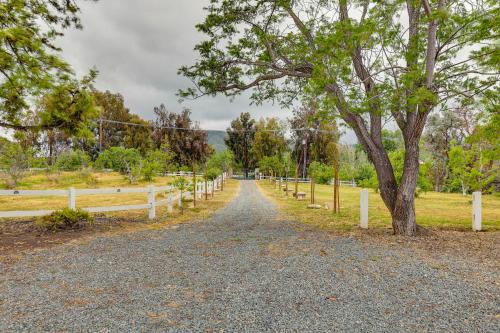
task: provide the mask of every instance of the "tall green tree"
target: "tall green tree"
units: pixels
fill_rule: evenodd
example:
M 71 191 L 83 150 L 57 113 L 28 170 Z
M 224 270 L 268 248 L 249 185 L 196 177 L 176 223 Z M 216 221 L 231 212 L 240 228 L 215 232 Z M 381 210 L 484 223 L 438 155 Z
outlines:
M 57 95 L 69 91 L 74 99 L 79 99 L 78 91 L 70 87 L 73 75 L 71 68 L 60 56 L 59 49 L 55 43 L 56 38 L 61 35 L 66 28 L 81 28 L 81 23 L 78 16 L 79 8 L 76 0 L 53 0 L 49 1 L 35 0 L 4 0 L 0 4 L 0 126 L 26 130 L 26 125 L 22 123 L 22 118 L 31 107 L 32 101 L 44 95 L 51 94 Z M 77 117 L 86 115 L 81 113 L 69 114 L 67 118 L 61 114 L 61 110 L 55 114 L 46 113 L 39 125 L 45 128 L 64 127 L 69 128 L 81 119 Z
M 154 122 L 155 128 L 153 132 L 154 143 L 159 147 L 166 144 L 174 155 L 173 162 L 180 166 L 187 166 L 192 167 L 203 164 L 213 152 L 208 142 L 208 137 L 207 132 L 200 129 L 199 124 L 192 121 L 191 116 L 191 110 L 185 109 L 180 113 L 169 112 L 163 104 L 158 107 L 155 107 L 154 111 L 157 117 Z
M 314 96 L 353 129 L 360 143 L 375 167 L 381 196 L 392 217 L 392 226 L 396 234 L 413 235 L 417 233 L 414 198 L 419 170 L 419 141 L 429 113 L 437 107 L 459 96 L 474 96 L 498 84 L 500 67 L 498 53 L 498 22 L 500 18 L 497 0 L 463 2 L 456 0 L 387 1 L 381 2 L 350 0 L 329 1 L 213 0 L 208 7 L 206 19 L 196 27 L 208 37 L 196 46 L 201 58 L 193 66 L 180 68 L 181 73 L 195 82 L 195 87 L 182 92 L 183 96 L 221 93 L 231 96 L 252 88 L 254 101 L 277 100 L 288 106 L 300 93 Z M 397 181 L 388 154 L 382 143 L 382 120 L 385 115 L 392 116 L 403 136 L 405 145 L 404 169 L 401 181 Z
M 281 155 L 287 150 L 287 141 L 285 137 L 285 129 L 283 124 L 281 124 L 277 118 L 271 117 L 273 118 L 261 119 L 255 123 L 255 133 L 251 150 L 253 157 L 258 161 L 266 156 Z
M 255 120 L 251 118 L 250 114 L 248 113 L 241 113 L 239 117 L 233 120 L 230 127 L 226 130 L 227 136 L 225 139 L 225 144 L 233 153 L 237 162 L 241 163 L 245 178 L 248 178 L 249 169 L 255 166 L 254 159 L 251 152 L 253 145 L 255 134 Z
M 99 116 L 99 120 L 105 120 L 94 128 L 96 138 L 98 139 L 99 149 L 103 151 L 111 147 L 123 145 L 123 138 L 127 129 L 127 125 L 116 123 L 115 122 L 129 122 L 131 118 L 131 112 L 125 105 L 124 97 L 119 93 L 114 93 L 107 90 L 105 91 L 99 91 L 95 90 L 93 93 L 96 105 L 100 108 Z M 110 120 L 114 122 L 109 122 L 107 120 Z

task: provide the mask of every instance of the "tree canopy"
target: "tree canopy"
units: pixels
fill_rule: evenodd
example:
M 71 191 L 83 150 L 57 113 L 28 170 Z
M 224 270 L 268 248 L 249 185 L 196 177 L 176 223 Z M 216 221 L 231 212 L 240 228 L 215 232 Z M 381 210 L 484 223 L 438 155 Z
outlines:
M 8 0 L 0 2 L 0 126 L 23 129 L 21 121 L 26 112 L 32 108 L 33 100 L 43 96 L 64 94 L 71 95 L 73 105 L 81 109 L 90 100 L 78 92 L 86 95 L 85 86 L 74 85 L 74 75 L 69 64 L 62 59 L 59 54 L 60 49 L 56 46 L 55 41 L 67 28 L 82 28 L 78 14 L 79 8 L 76 0 L 53 0 L 49 1 L 33 0 Z M 60 115 L 63 110 L 59 109 L 55 114 L 48 112 L 41 123 L 35 125 L 45 127 L 72 127 L 82 113 L 69 114 L 67 118 Z M 91 71 L 89 77 L 95 77 L 95 72 Z M 83 116 L 83 122 L 87 116 Z M 51 106 L 61 106 L 56 104 Z
M 465 2 L 456 0 L 388 1 L 382 2 L 341 0 L 337 1 L 253 0 L 213 0 L 207 8 L 206 19 L 196 27 L 208 37 L 195 47 L 201 57 L 194 65 L 182 67 L 179 71 L 194 82 L 194 87 L 181 92 L 183 97 L 222 94 L 230 96 L 252 88 L 254 101 L 277 100 L 289 106 L 297 96 L 313 96 L 351 127 L 376 170 L 381 197 L 391 214 L 395 233 L 413 235 L 417 232 L 414 198 L 419 170 L 419 142 L 429 113 L 436 108 L 463 98 L 471 99 L 497 87 L 500 67 L 498 41 L 498 25 L 500 10 L 495 0 Z M 382 143 L 382 126 L 386 118 L 394 119 L 405 141 L 404 172 L 399 182 L 396 178 L 390 159 Z

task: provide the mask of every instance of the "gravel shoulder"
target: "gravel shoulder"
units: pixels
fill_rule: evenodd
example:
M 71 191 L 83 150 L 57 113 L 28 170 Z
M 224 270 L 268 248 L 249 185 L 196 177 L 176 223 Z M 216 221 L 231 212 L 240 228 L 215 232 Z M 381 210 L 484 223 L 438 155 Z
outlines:
M 426 260 L 409 249 L 397 249 L 305 228 L 294 222 L 283 220 L 274 205 L 262 196 L 253 181 L 242 181 L 239 196 L 209 219 L 200 223 L 184 224 L 161 230 L 140 232 L 113 237 L 98 237 L 85 244 L 69 244 L 29 254 L 14 265 L 0 265 L 0 332 L 74 331 L 110 332 L 139 331 L 200 332 L 319 332 L 344 331 L 367 332 L 500 332 L 500 291 L 498 267 L 473 265 L 459 254 L 455 257 L 447 256 L 438 262 Z

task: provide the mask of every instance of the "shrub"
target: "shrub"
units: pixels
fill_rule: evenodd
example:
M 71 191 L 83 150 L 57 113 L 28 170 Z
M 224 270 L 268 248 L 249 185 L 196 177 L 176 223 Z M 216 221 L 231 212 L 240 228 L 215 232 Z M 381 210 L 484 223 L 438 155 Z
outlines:
M 91 171 L 87 169 L 83 169 L 78 173 L 78 177 L 88 185 L 93 186 L 97 184 L 98 182 L 98 178 L 90 172 Z
M 29 167 L 29 158 L 28 154 L 24 151 L 20 145 L 16 143 L 12 143 L 5 140 L 1 142 L 0 149 L 0 169 L 4 169 L 9 178 L 7 182 L 7 187 L 12 188 L 16 187 L 19 181 L 24 177 L 28 167 Z
M 78 150 L 68 150 L 59 155 L 55 163 L 55 167 L 59 170 L 68 171 L 75 171 L 88 166 L 90 163 L 90 158 L 84 151 Z
M 204 179 L 205 179 L 208 181 L 212 181 L 216 179 L 221 173 L 222 172 L 220 169 L 213 167 L 207 169 L 204 175 Z
M 58 230 L 73 229 L 80 229 L 88 225 L 93 225 L 93 219 L 91 215 L 87 212 L 80 209 L 75 210 L 68 208 L 64 208 L 64 209 L 56 211 L 49 215 L 40 217 L 36 220 L 35 224 L 38 228 L 54 232 Z
M 140 154 L 138 150 L 131 148 L 127 149 L 122 147 L 111 147 L 100 154 L 95 163 L 95 167 L 99 169 L 111 169 L 118 172 L 125 173 L 134 166 L 138 165 L 142 159 Z
M 313 178 L 316 183 L 321 184 L 329 184 L 333 178 L 334 174 L 333 171 L 333 167 L 319 162 L 313 161 L 315 162 L 312 162 L 309 168 L 309 172 L 311 177 Z

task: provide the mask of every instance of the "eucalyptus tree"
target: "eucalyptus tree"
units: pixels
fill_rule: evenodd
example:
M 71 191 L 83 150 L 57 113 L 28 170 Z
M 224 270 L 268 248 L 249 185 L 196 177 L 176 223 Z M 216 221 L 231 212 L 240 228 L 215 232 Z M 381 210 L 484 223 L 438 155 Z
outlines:
M 288 106 L 301 94 L 313 96 L 350 126 L 376 169 L 381 196 L 392 217 L 393 230 L 396 234 L 415 235 L 418 230 L 415 213 L 414 198 L 419 166 L 419 142 L 428 114 L 438 106 L 463 96 L 470 98 L 496 86 L 499 78 L 498 47 L 498 30 L 499 10 L 496 0 L 474 0 L 465 2 L 456 0 L 330 1 L 316 0 L 213 0 L 207 8 L 206 19 L 196 27 L 208 37 L 194 48 L 201 54 L 195 65 L 181 68 L 180 72 L 194 82 L 194 87 L 181 92 L 181 96 L 213 95 L 220 93 L 230 97 L 252 88 L 252 98 L 257 102 L 275 99 Z M 387 116 L 393 118 L 404 138 L 404 174 L 398 184 L 389 157 L 382 144 L 382 126 Z

